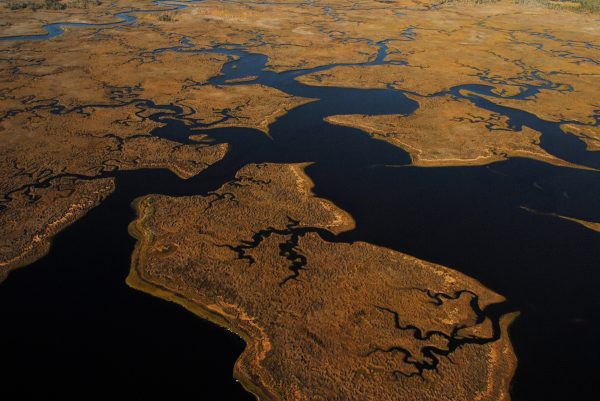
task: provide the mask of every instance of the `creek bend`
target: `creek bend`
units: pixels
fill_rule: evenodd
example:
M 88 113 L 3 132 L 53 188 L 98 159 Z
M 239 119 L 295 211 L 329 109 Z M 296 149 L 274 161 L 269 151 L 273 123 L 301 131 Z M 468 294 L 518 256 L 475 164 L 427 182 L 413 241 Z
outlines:
M 226 81 L 256 75 L 255 81 L 293 95 L 319 99 L 290 111 L 270 126 L 270 137 L 256 130 L 236 128 L 193 130 L 206 126 L 187 120 L 182 108 L 162 105 L 163 111 L 148 118 L 167 123 L 152 134 L 187 144 L 191 135 L 205 132 L 212 141 L 232 144 L 227 157 L 188 181 L 160 169 L 105 173 L 116 178 L 116 191 L 103 203 L 56 237 L 49 255 L 30 266 L 13 272 L 0 287 L 0 303 L 17 306 L 5 310 L 2 341 L 12 345 L 2 357 L 9 368 L 0 394 L 6 399 L 82 399 L 105 399 L 116 394 L 126 399 L 206 399 L 249 400 L 254 398 L 230 377 L 233 364 L 243 347 L 242 341 L 226 331 L 208 324 L 175 305 L 126 288 L 125 284 L 133 242 L 125 229 L 134 216 L 129 204 L 138 196 L 156 193 L 176 196 L 209 193 L 231 179 L 242 166 L 256 162 L 314 162 L 305 170 L 315 183 L 314 192 L 350 213 L 356 219 L 356 229 L 329 240 L 341 241 L 368 241 L 457 269 L 507 297 L 508 302 L 485 312 L 496 316 L 512 309 L 523 312 L 510 331 L 520 364 L 513 385 L 513 399 L 519 401 L 570 399 L 574 387 L 590 395 L 597 356 L 590 357 L 600 330 L 596 292 L 600 254 L 598 233 L 553 217 L 527 213 L 521 206 L 591 220 L 600 220 L 600 179 L 597 172 L 559 167 L 532 160 L 516 158 L 486 166 L 429 168 L 412 167 L 406 152 L 355 129 L 327 124 L 322 118 L 336 114 L 410 114 L 418 105 L 399 91 L 306 86 L 294 80 L 298 76 L 334 67 L 276 73 L 264 70 L 267 58 L 235 46 L 198 50 L 184 40 L 182 46 L 161 51 L 225 53 L 239 58 L 224 65 L 222 75 L 211 80 L 211 84 L 238 85 Z M 561 132 L 558 123 L 550 123 L 525 112 L 496 105 L 476 95 L 491 95 L 489 85 L 465 85 L 449 90 L 461 98 L 461 88 L 476 94 L 466 97 L 478 105 L 509 117 L 513 126 L 527 125 L 542 132 L 541 146 L 547 151 L 568 161 L 599 169 L 600 156 L 586 150 L 581 140 Z M 380 43 L 380 54 L 371 63 L 385 63 L 385 43 Z M 131 102 L 150 108 L 153 103 L 139 99 Z M 33 377 L 40 380 L 32 387 L 27 379 Z M 51 106 L 55 112 L 74 112 Z

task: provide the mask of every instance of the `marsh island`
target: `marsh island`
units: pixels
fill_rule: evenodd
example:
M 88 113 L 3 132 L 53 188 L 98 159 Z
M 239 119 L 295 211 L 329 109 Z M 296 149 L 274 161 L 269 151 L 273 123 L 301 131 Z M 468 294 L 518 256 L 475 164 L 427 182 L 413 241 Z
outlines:
M 594 294 L 600 239 L 600 19 L 595 1 L 559 2 L 374 0 L 346 1 L 269 1 L 18 0 L 0 1 L 0 300 L 14 309 L 5 324 L 15 329 L 0 339 L 12 350 L 4 364 L 18 366 L 26 349 L 46 360 L 61 347 L 48 345 L 84 320 L 117 329 L 129 319 L 122 304 L 139 306 L 143 323 L 131 328 L 132 338 L 144 336 L 153 344 L 178 343 L 177 327 L 154 331 L 169 312 L 150 305 L 158 300 L 189 311 L 185 318 L 212 322 L 197 334 L 198 344 L 217 326 L 234 332 L 246 345 L 229 368 L 244 387 L 222 397 L 268 400 L 563 400 L 566 393 L 587 401 L 595 357 L 586 347 L 600 331 Z M 77 386 L 69 391 L 52 377 L 66 376 L 73 365 L 98 366 L 87 387 L 118 380 L 138 383 L 144 399 L 152 399 L 176 380 L 167 373 L 153 395 L 145 373 L 116 369 L 115 355 L 78 357 L 76 351 L 49 376 L 53 389 L 27 385 L 20 369 L 7 378 L 6 399 L 78 399 Z M 89 310 L 106 310 L 106 318 L 66 310 L 67 323 L 46 340 L 36 334 L 35 317 L 23 324 L 19 315 L 41 303 L 50 310 L 66 307 L 60 298 L 72 298 L 73 273 L 107 278 L 125 290 L 116 298 L 96 284 L 76 299 Z M 158 352 L 156 362 L 208 377 L 211 365 L 193 352 L 184 356 Z M 189 383 L 168 394 L 178 399 L 212 399 L 218 393 Z M 96 344 L 102 337 L 90 330 L 82 342 Z M 226 354 L 229 343 L 223 342 L 210 352 Z M 552 370 L 555 359 L 572 368 Z

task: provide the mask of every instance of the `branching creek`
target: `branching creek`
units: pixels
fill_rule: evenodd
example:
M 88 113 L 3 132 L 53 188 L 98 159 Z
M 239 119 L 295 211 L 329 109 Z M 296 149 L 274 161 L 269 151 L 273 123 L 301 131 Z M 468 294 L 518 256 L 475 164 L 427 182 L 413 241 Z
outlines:
M 10 399 L 253 400 L 231 376 L 233 365 L 245 345 L 239 337 L 199 319 L 179 306 L 127 288 L 125 282 L 134 241 L 127 233 L 127 225 L 135 217 L 130 203 L 137 197 L 153 193 L 175 196 L 207 195 L 235 177 L 235 173 L 247 163 L 280 163 L 313 162 L 305 171 L 315 183 L 315 195 L 331 200 L 354 217 L 357 229 L 336 236 L 323 234 L 329 241 L 364 241 L 381 245 L 459 270 L 506 297 L 508 301 L 477 312 L 497 320 L 501 314 L 517 310 L 522 313 L 509 331 L 520 363 L 512 387 L 513 401 L 585 400 L 575 394 L 595 394 L 595 376 L 600 360 L 595 342 L 600 334 L 600 304 L 596 295 L 600 276 L 600 234 L 572 222 L 545 215 L 529 213 L 520 206 L 587 220 L 600 221 L 600 176 L 599 172 L 559 167 L 532 160 L 515 158 L 485 166 L 414 168 L 406 152 L 355 129 L 327 124 L 323 119 L 334 114 L 410 114 L 418 105 L 396 89 L 367 90 L 303 85 L 294 79 L 302 75 L 329 69 L 335 65 L 278 73 L 265 70 L 267 59 L 256 46 L 250 50 L 238 45 L 217 45 L 211 49 L 197 49 L 185 38 L 179 47 L 155 50 L 228 54 L 232 58 L 210 84 L 239 85 L 228 81 L 256 75 L 252 83 L 260 83 L 293 95 L 319 99 L 290 111 L 270 126 L 269 136 L 254 129 L 208 127 L 187 118 L 188 111 L 175 105 L 161 105 L 133 96 L 125 104 L 162 110 L 147 118 L 167 124 L 151 134 L 182 143 L 194 143 L 188 136 L 201 133 L 207 134 L 207 141 L 232 145 L 226 158 L 186 181 L 165 170 L 113 171 L 103 175 L 116 178 L 116 191 L 105 201 L 56 237 L 49 254 L 34 264 L 15 271 L 0 286 L 0 304 L 4 305 L 1 331 L 3 375 L 0 398 Z M 600 154 L 586 151 L 583 141 L 561 132 L 558 123 L 545 121 L 523 111 L 494 104 L 477 94 L 495 97 L 492 86 L 483 84 L 452 87 L 450 94 L 470 100 L 478 106 L 509 117 L 512 127 L 528 126 L 542 132 L 541 147 L 566 161 L 600 169 Z M 280 251 L 300 271 L 306 261 L 293 252 L 293 241 Z M 379 52 L 368 64 L 385 64 L 386 42 L 378 42 Z M 80 112 L 91 104 L 70 111 L 52 104 L 35 106 L 59 113 Z M 245 247 L 256 246 L 267 231 L 236 249 L 242 257 Z M 540 87 L 528 86 L 518 97 L 533 96 Z M 294 222 L 287 228 L 293 234 Z

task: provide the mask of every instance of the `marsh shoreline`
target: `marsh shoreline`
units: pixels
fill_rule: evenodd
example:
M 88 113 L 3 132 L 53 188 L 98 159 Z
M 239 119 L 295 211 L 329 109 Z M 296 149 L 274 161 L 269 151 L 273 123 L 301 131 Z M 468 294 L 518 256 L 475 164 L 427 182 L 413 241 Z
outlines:
M 411 113 L 416 105 L 398 91 L 310 87 L 294 81 L 297 76 L 317 70 L 278 73 L 263 71 L 267 57 L 237 49 L 218 47 L 201 51 L 237 55 L 240 59 L 226 64 L 222 76 L 212 79 L 211 83 L 224 85 L 246 76 L 256 76 L 255 81 L 295 95 L 321 99 L 292 110 L 270 127 L 271 139 L 252 129 L 234 128 L 206 129 L 201 131 L 218 142 L 231 143 L 232 149 L 225 159 L 187 181 L 161 171 L 116 172 L 116 191 L 106 201 L 59 235 L 49 254 L 31 267 L 13 272 L 0 288 L 0 297 L 5 304 L 18 304 L 27 291 L 43 290 L 44 285 L 36 276 L 44 269 L 52 267 L 57 280 L 78 285 L 70 275 L 77 262 L 83 276 L 87 266 L 81 266 L 91 255 L 79 254 L 79 258 L 64 259 L 65 252 L 78 253 L 75 245 L 62 239 L 78 237 L 82 243 L 102 243 L 106 241 L 102 217 L 109 218 L 117 210 L 119 230 L 132 219 L 131 213 L 122 213 L 136 197 L 149 193 L 176 195 L 206 194 L 230 180 L 238 169 L 249 162 L 315 162 L 306 171 L 316 184 L 314 190 L 317 195 L 332 200 L 356 218 L 357 228 L 340 236 L 341 241 L 368 241 L 456 268 L 510 299 L 504 310 L 523 310 L 523 315 L 510 330 L 520 362 L 513 392 L 513 400 L 531 400 L 540 396 L 539 387 L 549 379 L 539 372 L 538 366 L 548 366 L 558 359 L 566 366 L 593 367 L 584 356 L 584 345 L 591 342 L 599 324 L 582 334 L 581 346 L 558 343 L 561 338 L 568 338 L 573 328 L 560 317 L 570 316 L 572 307 L 593 316 L 593 284 L 598 273 L 591 268 L 598 259 L 597 234 L 570 222 L 527 213 L 518 206 L 524 202 L 543 209 L 594 220 L 600 218 L 596 205 L 581 201 L 579 210 L 562 210 L 559 187 L 569 186 L 571 196 L 583 198 L 590 192 L 600 195 L 600 188 L 593 172 L 559 167 L 525 159 L 514 159 L 485 166 L 452 168 L 444 167 L 422 169 L 411 166 L 407 152 L 387 144 L 373 140 L 359 130 L 327 125 L 322 118 L 335 113 Z M 480 106 L 509 116 L 513 124 L 538 127 L 542 133 L 542 148 L 569 161 L 595 168 L 600 166 L 599 156 L 585 151 L 584 142 L 560 131 L 560 123 L 549 123 L 524 112 L 494 105 L 480 97 L 470 98 Z M 112 243 L 113 259 L 106 279 L 121 286 L 133 243 Z M 139 307 L 140 295 L 129 291 L 112 301 L 101 298 L 102 287 L 93 292 L 78 295 L 97 307 L 102 302 L 121 324 L 127 317 L 117 309 L 132 296 Z M 176 119 L 176 110 L 166 127 L 156 130 L 155 135 L 187 143 L 189 136 L 200 132 Z M 586 375 L 569 369 L 551 375 L 553 382 L 587 384 Z M 470 85 L 451 89 L 453 95 L 464 89 L 488 95 L 491 87 Z M 17 349 L 23 349 L 31 337 L 18 338 L 17 331 L 9 336 Z M 47 304 L 61 304 L 71 288 L 60 288 L 67 293 L 56 298 L 48 292 Z M 147 325 L 153 322 L 155 301 L 140 309 L 148 316 Z M 21 319 L 16 311 L 7 318 L 8 325 Z M 547 393 L 549 399 L 560 399 L 562 390 Z M 249 399 L 238 390 L 231 399 Z M 533 184 L 541 182 L 546 191 L 537 191 Z M 66 261 L 74 265 L 64 271 L 59 268 Z M 543 354 L 549 347 L 559 354 L 552 356 Z M 581 270 L 575 274 L 566 267 L 572 265 Z M 225 346 L 218 346 L 218 355 L 224 355 Z M 169 306 L 160 320 L 174 311 Z M 242 351 L 238 342 L 231 355 Z M 133 277 L 129 284 L 142 287 Z M 76 326 L 77 318 L 64 320 Z M 35 310 L 35 301 L 29 299 L 31 310 Z M 403 168 L 387 168 L 388 164 Z M 179 341 L 175 333 L 171 341 Z M 515 259 L 524 252 L 522 260 Z

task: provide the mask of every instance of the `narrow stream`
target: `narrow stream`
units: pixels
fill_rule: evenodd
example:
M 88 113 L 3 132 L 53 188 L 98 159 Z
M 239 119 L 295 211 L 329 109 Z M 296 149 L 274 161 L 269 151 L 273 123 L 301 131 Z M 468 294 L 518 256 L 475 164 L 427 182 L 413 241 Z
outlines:
M 58 399 L 63 400 L 102 399 L 253 400 L 231 377 L 232 365 L 243 348 L 243 342 L 230 333 L 206 323 L 177 306 L 130 289 L 124 283 L 134 242 L 125 229 L 134 216 L 129 204 L 137 197 L 151 192 L 177 196 L 209 193 L 231 179 L 243 165 L 255 162 L 315 162 L 306 171 L 314 181 L 316 194 L 332 201 L 355 217 L 357 229 L 338 236 L 335 241 L 368 241 L 454 268 L 477 279 L 509 300 L 490 314 L 518 310 L 523 313 L 510 331 L 520 363 L 511 391 L 514 401 L 544 401 L 585 400 L 585 394 L 595 394 L 594 373 L 600 360 L 594 341 L 600 334 L 600 303 L 595 295 L 600 277 L 600 235 L 571 222 L 527 212 L 521 206 L 600 222 L 600 173 L 559 167 L 531 160 L 516 158 L 486 166 L 429 168 L 412 167 L 406 151 L 373 139 L 359 130 L 326 124 L 322 118 L 336 114 L 411 114 L 418 105 L 401 92 L 392 89 L 370 90 L 305 86 L 294 79 L 299 76 L 333 67 L 276 73 L 264 70 L 268 58 L 234 46 L 197 49 L 185 39 L 180 47 L 156 51 L 211 52 L 240 57 L 224 66 L 222 75 L 211 80 L 212 84 L 233 85 L 229 80 L 257 75 L 256 81 L 294 95 L 320 99 L 292 110 L 270 126 L 270 137 L 259 131 L 239 128 L 209 129 L 205 131 L 213 141 L 231 143 L 231 152 L 221 161 L 190 180 L 182 180 L 167 171 L 151 170 L 109 173 L 116 177 L 116 191 L 105 202 L 58 236 L 49 255 L 32 265 L 16 271 L 0 286 L 0 304 L 5 305 L 0 342 L 11 345 L 1 354 L 5 372 L 0 399 Z M 542 132 L 541 146 L 547 151 L 568 161 L 600 169 L 600 153 L 586 152 L 583 142 L 560 131 L 559 124 L 544 121 L 526 112 L 496 105 L 478 95 L 493 95 L 487 85 L 466 85 L 450 89 L 453 95 L 461 97 L 460 89 L 467 89 L 475 94 L 464 97 L 484 108 L 509 117 L 513 127 L 528 126 Z M 149 118 L 167 123 L 152 134 L 185 144 L 202 124 L 186 121 L 180 107 L 158 105 L 164 111 Z M 379 42 L 379 54 L 369 64 L 385 63 L 386 42 Z M 156 106 L 140 98 L 132 102 L 145 107 Z M 536 87 L 530 86 L 526 93 L 535 93 Z
M 166 8 L 145 10 L 139 9 L 114 14 L 115 22 L 98 23 L 61 22 L 45 24 L 41 27 L 47 32 L 44 34 L 20 35 L 8 36 L 0 36 L 0 41 L 38 41 L 51 39 L 65 33 L 65 28 L 82 28 L 89 29 L 93 28 L 102 29 L 112 28 L 125 25 L 130 25 L 135 24 L 137 19 L 134 14 L 166 12 L 173 12 L 187 8 L 186 3 L 191 3 L 203 1 L 204 0 L 182 0 L 176 1 L 154 0 L 152 3 L 159 6 L 167 6 Z

